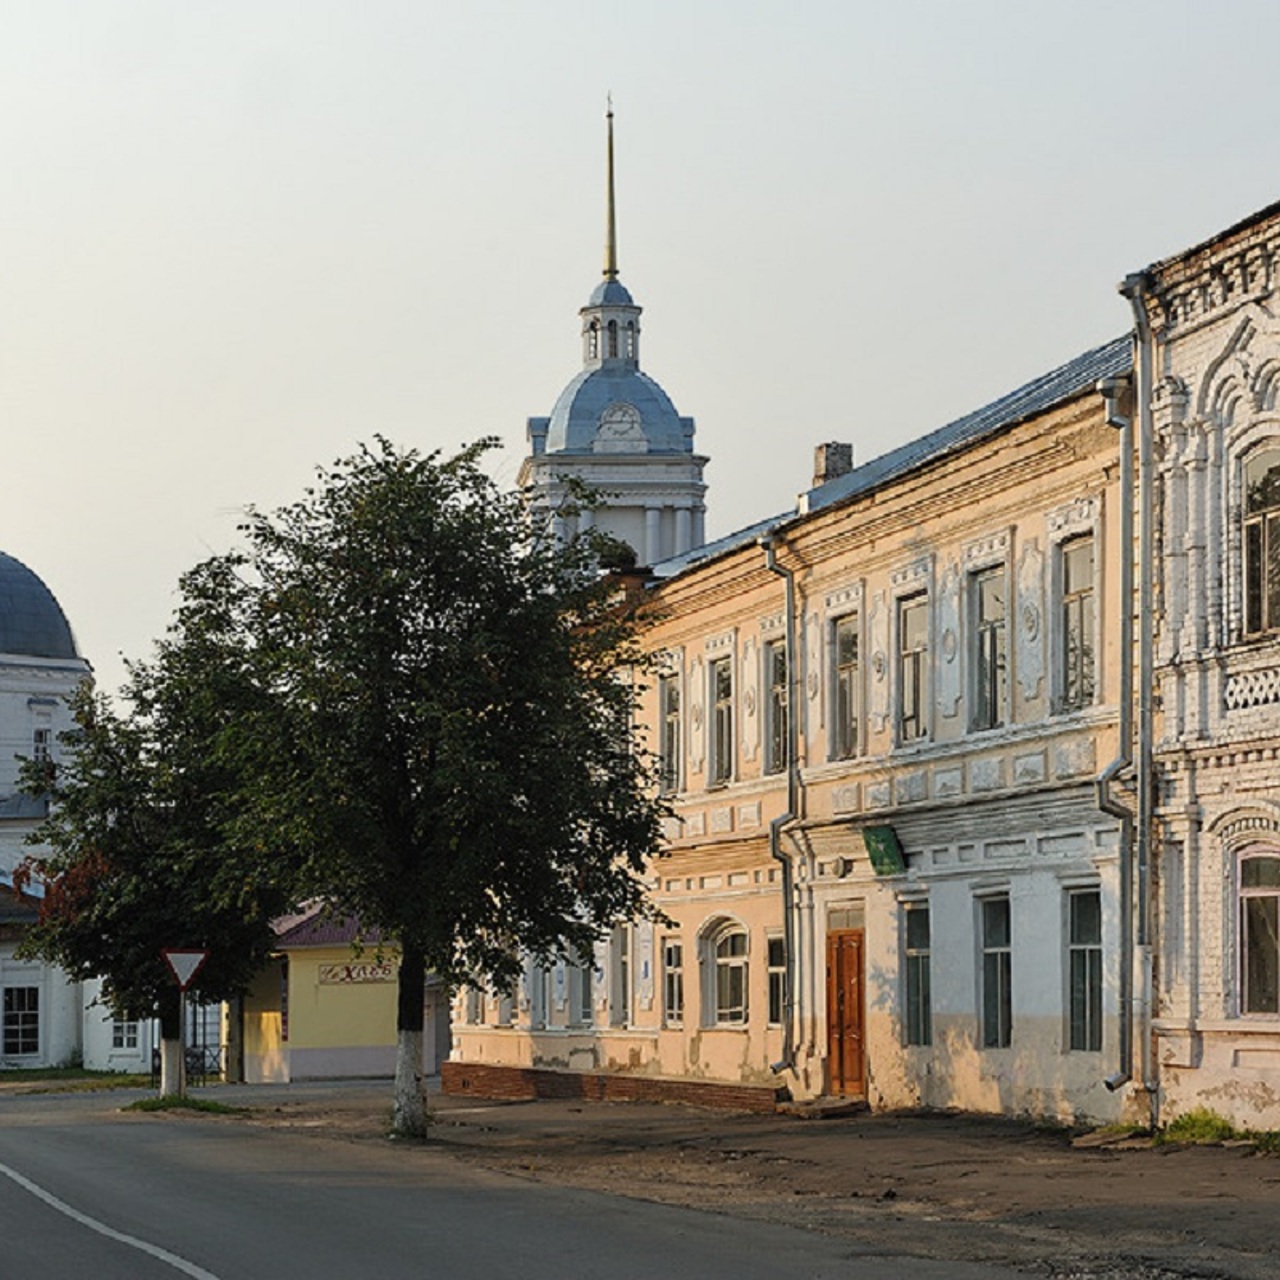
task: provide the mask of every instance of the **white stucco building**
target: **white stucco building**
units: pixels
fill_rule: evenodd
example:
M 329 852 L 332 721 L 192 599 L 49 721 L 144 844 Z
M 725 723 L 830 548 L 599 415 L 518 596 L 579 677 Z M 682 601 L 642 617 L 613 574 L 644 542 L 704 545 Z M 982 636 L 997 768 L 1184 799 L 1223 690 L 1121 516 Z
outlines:
M 33 571 L 13 557 L 0 553 L 0 1069 L 64 1065 L 81 1059 L 88 1066 L 103 1070 L 146 1071 L 150 1064 L 153 1031 L 151 1023 L 116 1020 L 99 1000 L 99 982 L 71 982 L 57 966 L 15 958 L 24 925 L 34 918 L 36 907 L 31 898 L 20 898 L 13 893 L 12 871 L 31 850 L 25 842 L 45 814 L 45 804 L 17 791 L 20 757 L 57 759 L 62 749 L 58 736 L 72 725 L 66 698 L 92 673 L 89 665 L 79 653 L 70 626 L 54 595 Z

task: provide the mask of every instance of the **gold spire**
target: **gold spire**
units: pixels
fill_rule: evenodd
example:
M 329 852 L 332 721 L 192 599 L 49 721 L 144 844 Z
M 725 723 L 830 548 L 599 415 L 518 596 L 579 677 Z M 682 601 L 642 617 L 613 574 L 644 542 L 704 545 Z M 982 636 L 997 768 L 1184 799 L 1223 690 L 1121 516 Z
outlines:
M 614 188 L 613 119 L 611 92 L 607 99 L 607 199 L 606 234 L 603 276 L 608 280 L 614 280 L 618 277 Z

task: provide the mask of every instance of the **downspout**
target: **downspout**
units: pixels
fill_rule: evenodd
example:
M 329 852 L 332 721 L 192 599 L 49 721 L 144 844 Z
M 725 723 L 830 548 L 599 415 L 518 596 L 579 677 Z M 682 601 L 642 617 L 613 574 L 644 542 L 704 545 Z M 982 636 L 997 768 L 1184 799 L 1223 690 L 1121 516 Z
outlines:
M 787 799 L 785 812 L 769 822 L 770 854 L 781 865 L 783 905 L 785 976 L 782 1057 L 771 1069 L 776 1073 L 794 1069 L 795 1047 L 794 1024 L 795 1020 L 794 893 L 791 859 L 781 849 L 782 830 L 797 816 L 800 785 L 799 738 L 798 725 L 801 700 L 798 695 L 796 648 L 795 590 L 794 573 L 777 562 L 775 537 L 769 533 L 758 540 L 764 552 L 766 569 L 783 578 L 785 586 L 785 650 L 787 673 Z
M 1150 886 L 1150 842 L 1154 801 L 1153 749 L 1154 701 L 1153 697 L 1154 665 L 1152 485 L 1153 458 L 1151 401 L 1153 393 L 1152 351 L 1153 339 L 1145 304 L 1150 279 L 1143 272 L 1127 276 L 1119 291 L 1130 301 L 1137 340 L 1137 367 L 1139 534 L 1139 666 L 1138 670 L 1136 872 L 1136 949 L 1141 971 L 1141 989 L 1137 1003 L 1142 1082 L 1149 1095 L 1151 1127 L 1156 1128 L 1159 1118 L 1159 1100 L 1151 1038 L 1153 988 Z
M 1105 1086 L 1113 1092 L 1133 1079 L 1133 854 L 1134 816 L 1132 810 L 1113 796 L 1111 787 L 1132 767 L 1133 713 L 1133 520 L 1134 486 L 1132 419 L 1131 412 L 1133 382 L 1130 378 L 1104 378 L 1096 388 L 1105 399 L 1107 424 L 1120 430 L 1120 611 L 1120 660 L 1118 754 L 1095 780 L 1097 807 L 1120 821 L 1119 874 L 1119 1041 L 1116 1070 L 1104 1079 Z

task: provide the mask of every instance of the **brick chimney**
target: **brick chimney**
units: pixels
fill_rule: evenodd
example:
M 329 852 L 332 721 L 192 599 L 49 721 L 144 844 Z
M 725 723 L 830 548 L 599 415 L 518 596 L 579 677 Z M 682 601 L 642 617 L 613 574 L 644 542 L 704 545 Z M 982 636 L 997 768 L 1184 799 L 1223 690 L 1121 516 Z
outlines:
M 816 446 L 814 456 L 813 487 L 817 487 L 847 473 L 853 469 L 853 447 L 850 443 L 828 442 Z

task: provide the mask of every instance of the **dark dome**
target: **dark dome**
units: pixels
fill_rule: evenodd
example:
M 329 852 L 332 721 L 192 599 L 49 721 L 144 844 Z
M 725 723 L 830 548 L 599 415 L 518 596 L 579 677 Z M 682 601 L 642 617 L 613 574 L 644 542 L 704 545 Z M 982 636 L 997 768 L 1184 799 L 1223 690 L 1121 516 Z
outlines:
M 74 659 L 78 657 L 70 626 L 56 599 L 41 579 L 23 563 L 5 553 L 0 553 L 0 653 L 59 659 Z

